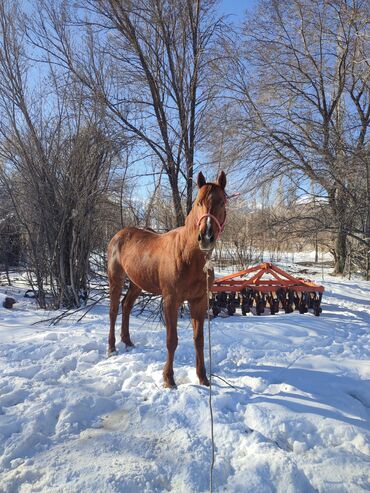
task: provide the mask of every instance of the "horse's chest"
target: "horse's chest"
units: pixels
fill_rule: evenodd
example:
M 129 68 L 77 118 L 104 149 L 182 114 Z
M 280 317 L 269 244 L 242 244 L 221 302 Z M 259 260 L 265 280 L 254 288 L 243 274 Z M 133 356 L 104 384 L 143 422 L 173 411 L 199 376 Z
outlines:
M 203 271 L 203 267 L 192 266 L 185 268 L 180 272 L 178 280 L 178 290 L 181 296 L 184 300 L 193 299 L 199 298 L 204 296 L 206 292 L 207 288 L 207 281 L 205 272 Z M 209 289 L 213 286 L 214 277 L 213 272 L 210 272 L 208 279 L 208 283 Z

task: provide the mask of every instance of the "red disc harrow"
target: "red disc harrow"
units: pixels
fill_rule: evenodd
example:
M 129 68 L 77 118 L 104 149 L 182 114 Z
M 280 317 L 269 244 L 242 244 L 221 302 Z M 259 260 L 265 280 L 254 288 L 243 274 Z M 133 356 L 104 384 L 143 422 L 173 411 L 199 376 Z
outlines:
M 271 263 L 263 263 L 256 266 L 216 279 L 212 288 L 212 310 L 215 317 L 225 309 L 230 316 L 235 313 L 236 308 L 240 306 L 243 315 L 250 312 L 253 306 L 257 315 L 263 314 L 268 306 L 271 314 L 278 313 L 280 308 L 289 313 L 298 310 L 301 314 L 306 313 L 310 310 L 318 317 L 322 311 L 321 304 L 324 287 L 309 280 L 295 277 Z

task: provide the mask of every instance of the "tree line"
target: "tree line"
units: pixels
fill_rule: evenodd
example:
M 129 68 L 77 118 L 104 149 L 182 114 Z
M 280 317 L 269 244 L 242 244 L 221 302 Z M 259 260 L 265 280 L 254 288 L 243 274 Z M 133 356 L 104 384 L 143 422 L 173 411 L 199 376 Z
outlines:
M 88 297 L 92 258 L 102 253 L 110 236 L 118 229 L 132 223 L 162 231 L 181 225 L 192 206 L 194 173 L 205 167 L 211 176 L 224 168 L 233 187 L 242 193 L 243 205 L 230 212 L 230 230 L 223 241 L 242 258 L 254 247 L 263 249 L 268 238 L 277 240 L 292 249 L 297 239 L 319 244 L 333 253 L 336 273 L 342 274 L 352 266 L 370 276 L 370 175 L 368 126 L 370 117 L 369 64 L 369 3 L 364 0 L 342 0 L 334 3 L 323 0 L 261 0 L 237 22 L 221 13 L 217 0 L 82 0 L 78 2 L 35 0 L 26 6 L 7 0 L 0 0 L 0 262 L 7 271 L 18 259 L 25 265 L 40 306 L 77 307 Z M 143 181 L 149 185 L 144 199 L 139 189 Z

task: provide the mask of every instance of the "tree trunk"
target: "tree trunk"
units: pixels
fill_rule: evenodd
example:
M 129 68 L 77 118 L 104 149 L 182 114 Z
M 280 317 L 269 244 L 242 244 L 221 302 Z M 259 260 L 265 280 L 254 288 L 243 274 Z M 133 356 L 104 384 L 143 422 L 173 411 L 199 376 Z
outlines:
M 342 275 L 344 272 L 347 254 L 347 233 L 343 229 L 339 229 L 335 241 L 334 249 L 335 261 L 334 269 L 333 274 L 336 275 Z
M 329 203 L 333 216 L 333 223 L 336 225 L 337 229 L 333 247 L 335 263 L 334 268 L 333 275 L 343 275 L 345 268 L 347 253 L 347 234 L 345 226 L 346 221 L 347 203 L 345 195 L 340 187 L 333 187 L 328 190 Z
M 176 227 L 183 226 L 185 222 L 185 218 L 181 202 L 181 198 L 178 186 L 178 182 L 177 177 L 173 171 L 168 174 L 172 195 L 174 207 L 175 209 Z M 171 168 L 169 165 L 169 170 Z M 173 165 L 172 169 L 174 169 Z
M 367 248 L 365 252 L 365 257 L 366 257 L 365 261 L 366 279 L 368 282 L 370 279 L 370 165 L 369 160 L 366 160 L 366 206 L 367 212 L 365 222 L 365 236 L 367 243 Z
M 193 203 L 192 205 L 193 199 L 192 201 L 193 187 L 193 164 L 192 165 L 188 166 L 187 187 L 187 199 L 186 197 L 187 203 L 186 210 L 187 214 L 189 214 L 192 208 Z
M 182 208 L 180 195 L 177 186 L 176 189 L 172 189 L 173 199 L 175 208 L 176 226 L 176 227 L 183 226 L 185 222 L 185 217 Z

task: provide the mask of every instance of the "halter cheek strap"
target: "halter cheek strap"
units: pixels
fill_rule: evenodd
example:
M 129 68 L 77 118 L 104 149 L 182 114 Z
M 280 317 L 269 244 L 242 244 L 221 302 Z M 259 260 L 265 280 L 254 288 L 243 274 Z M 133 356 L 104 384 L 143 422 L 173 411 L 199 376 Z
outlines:
M 226 217 L 225 215 L 225 219 L 222 224 L 219 221 L 215 216 L 209 213 L 203 215 L 198 219 L 197 223 L 197 227 L 199 227 L 201 220 L 207 217 L 209 217 L 213 219 L 217 225 L 219 230 L 218 232 L 217 239 L 218 240 L 222 233 L 224 229 L 226 221 Z

